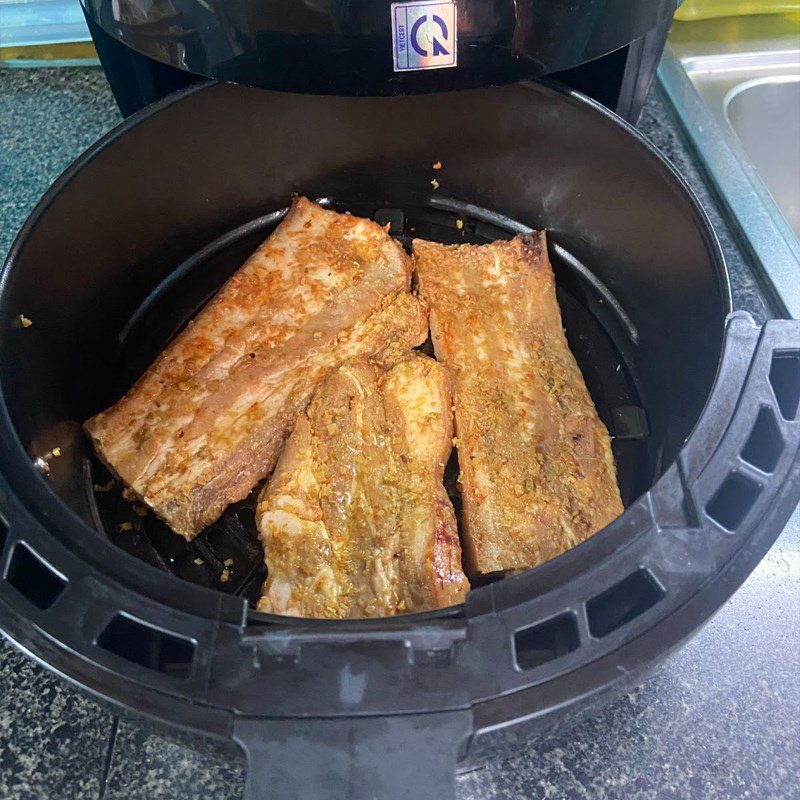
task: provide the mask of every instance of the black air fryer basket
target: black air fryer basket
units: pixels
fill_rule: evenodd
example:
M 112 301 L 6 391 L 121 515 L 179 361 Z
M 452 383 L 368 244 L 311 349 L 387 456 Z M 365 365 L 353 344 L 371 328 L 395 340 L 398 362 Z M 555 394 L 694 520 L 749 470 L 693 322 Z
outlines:
M 725 265 L 705 215 L 678 175 L 635 131 L 581 96 L 540 84 L 407 97 L 365 98 L 295 96 L 211 83 L 190 89 L 133 116 L 90 150 L 56 182 L 24 226 L 5 265 L 0 290 L 0 626 L 6 636 L 46 666 L 118 707 L 214 741 L 239 743 L 249 758 L 248 797 L 349 798 L 452 797 L 455 769 L 477 763 L 491 750 L 563 725 L 641 679 L 646 670 L 695 631 L 739 586 L 778 535 L 800 496 L 800 323 L 777 319 L 760 328 L 745 314 L 732 314 Z M 138 518 L 107 481 L 80 432 L 79 423 L 113 401 L 278 222 L 293 192 L 392 224 L 393 235 L 484 242 L 533 228 L 547 228 L 566 331 L 598 409 L 612 436 L 626 512 L 587 542 L 532 571 L 474 588 L 462 606 L 430 613 L 366 621 L 300 621 L 256 613 L 249 606 L 264 577 L 249 503 L 238 504 L 189 546 L 150 517 Z

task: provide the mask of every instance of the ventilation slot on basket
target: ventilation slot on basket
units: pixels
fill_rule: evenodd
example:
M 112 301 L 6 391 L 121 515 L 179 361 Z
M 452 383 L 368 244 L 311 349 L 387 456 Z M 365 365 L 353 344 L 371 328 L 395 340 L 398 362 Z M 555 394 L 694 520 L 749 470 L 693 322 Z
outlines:
M 755 423 L 741 454 L 742 459 L 766 473 L 771 473 L 775 468 L 785 446 L 774 414 L 770 408 L 762 406 Z
M 514 636 L 515 655 L 517 664 L 520 669 L 529 670 L 567 654 L 577 649 L 579 645 L 578 629 L 574 614 L 568 613 L 531 627 L 518 631 Z
M 186 678 L 190 672 L 195 649 L 195 643 L 186 638 L 165 632 L 119 612 L 105 628 L 98 638 L 97 643 L 101 648 L 122 658 L 150 669 L 180 678 Z
M 8 582 L 21 594 L 35 606 L 43 611 L 50 608 L 55 602 L 66 586 L 66 579 L 58 573 L 25 544 L 17 543 L 14 547 L 6 575 Z
M 641 568 L 602 593 L 589 600 L 586 605 L 589 629 L 592 637 L 601 638 L 613 632 L 645 612 L 665 596 L 665 592 L 648 569 Z
M 769 376 L 769 380 L 772 387 L 782 415 L 787 420 L 795 420 L 800 402 L 800 351 L 778 352 L 773 357 Z
M 8 526 L 4 519 L 0 516 L 0 555 L 4 548 L 5 543 L 7 536 L 8 530 Z
M 752 507 L 761 492 L 762 487 L 751 479 L 740 473 L 732 472 L 723 482 L 706 506 L 707 515 L 728 531 L 735 531 Z

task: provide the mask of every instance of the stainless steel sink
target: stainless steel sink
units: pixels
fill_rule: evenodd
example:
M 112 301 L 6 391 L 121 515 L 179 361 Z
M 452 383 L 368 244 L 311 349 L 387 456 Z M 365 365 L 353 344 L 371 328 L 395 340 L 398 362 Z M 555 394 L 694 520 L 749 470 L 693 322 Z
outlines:
M 800 21 L 796 15 L 765 15 L 675 24 L 658 74 L 720 193 L 749 244 L 754 255 L 790 316 L 800 317 L 800 105 Z
M 768 188 L 796 235 L 800 236 L 800 69 L 797 75 L 780 75 L 775 77 L 753 79 L 737 85 L 728 92 L 724 102 L 726 116 L 741 142 L 747 156 Z

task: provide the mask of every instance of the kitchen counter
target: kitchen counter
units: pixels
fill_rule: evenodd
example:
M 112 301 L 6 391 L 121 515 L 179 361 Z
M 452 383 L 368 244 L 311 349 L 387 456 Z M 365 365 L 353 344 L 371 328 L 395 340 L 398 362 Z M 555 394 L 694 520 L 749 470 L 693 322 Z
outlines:
M 546 742 L 528 745 L 508 760 L 499 760 L 459 778 L 459 800 L 534 800 L 538 798 L 588 798 L 592 800 L 652 800 L 663 798 L 783 800 L 798 796 L 797 781 L 800 765 L 800 511 L 796 513 L 774 547 L 735 596 L 684 649 L 672 656 L 640 687 L 568 733 Z M 233 799 L 242 796 L 243 762 L 197 752 L 116 716 L 0 641 L 0 796 L 5 800 L 187 800 L 191 798 Z M 5 256 L 15 233 L 40 195 L 77 154 L 120 120 L 102 71 L 89 69 L 50 69 L 33 71 L 0 70 L 0 258 Z M 649 99 L 639 127 L 676 166 L 698 194 L 720 238 L 731 274 L 735 307 L 748 310 L 760 322 L 768 315 L 761 291 L 703 179 L 658 86 Z

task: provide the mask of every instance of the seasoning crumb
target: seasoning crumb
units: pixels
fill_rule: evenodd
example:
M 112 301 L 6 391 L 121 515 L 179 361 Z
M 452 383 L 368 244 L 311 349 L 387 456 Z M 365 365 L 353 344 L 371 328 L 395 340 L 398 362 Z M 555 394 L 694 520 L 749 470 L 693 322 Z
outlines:
M 134 527 L 132 523 L 130 522 L 124 522 L 119 525 L 119 528 L 120 532 L 131 531 Z
M 616 368 L 616 372 L 620 372 L 621 368 L 621 364 L 618 364 Z
M 145 505 L 139 504 L 135 504 L 133 507 L 134 512 L 140 517 L 144 517 L 148 514 L 148 509 Z
M 60 457 L 61 455 L 61 448 L 59 447 L 54 447 L 51 452 L 53 457 Z
M 227 568 L 225 569 L 224 569 L 220 575 L 219 580 L 224 583 L 229 581 L 230 577 L 230 572 Z
M 205 561 L 201 558 L 199 557 L 194 559 L 194 564 L 198 566 L 201 566 L 204 562 Z
M 437 161 L 432 165 L 434 170 L 440 170 L 442 167 L 442 163 L 439 161 Z
M 457 229 L 461 230 L 464 226 L 464 224 L 463 220 L 459 219 L 457 219 L 455 224 L 456 224 Z
M 98 493 L 105 493 L 109 491 L 115 486 L 115 481 L 112 477 L 106 484 L 102 485 L 94 483 L 93 487 L 94 491 Z
M 227 567 L 232 566 L 234 562 L 233 558 L 228 558 L 224 560 L 223 564 Z
M 131 488 L 125 488 L 122 493 L 123 498 L 128 501 L 132 501 L 136 499 L 136 495 Z
M 20 314 L 18 319 L 20 324 L 23 328 L 28 328 L 33 324 L 31 319 L 30 319 L 23 314 Z
M 440 185 L 438 181 L 434 177 L 430 182 L 434 190 L 438 189 Z

